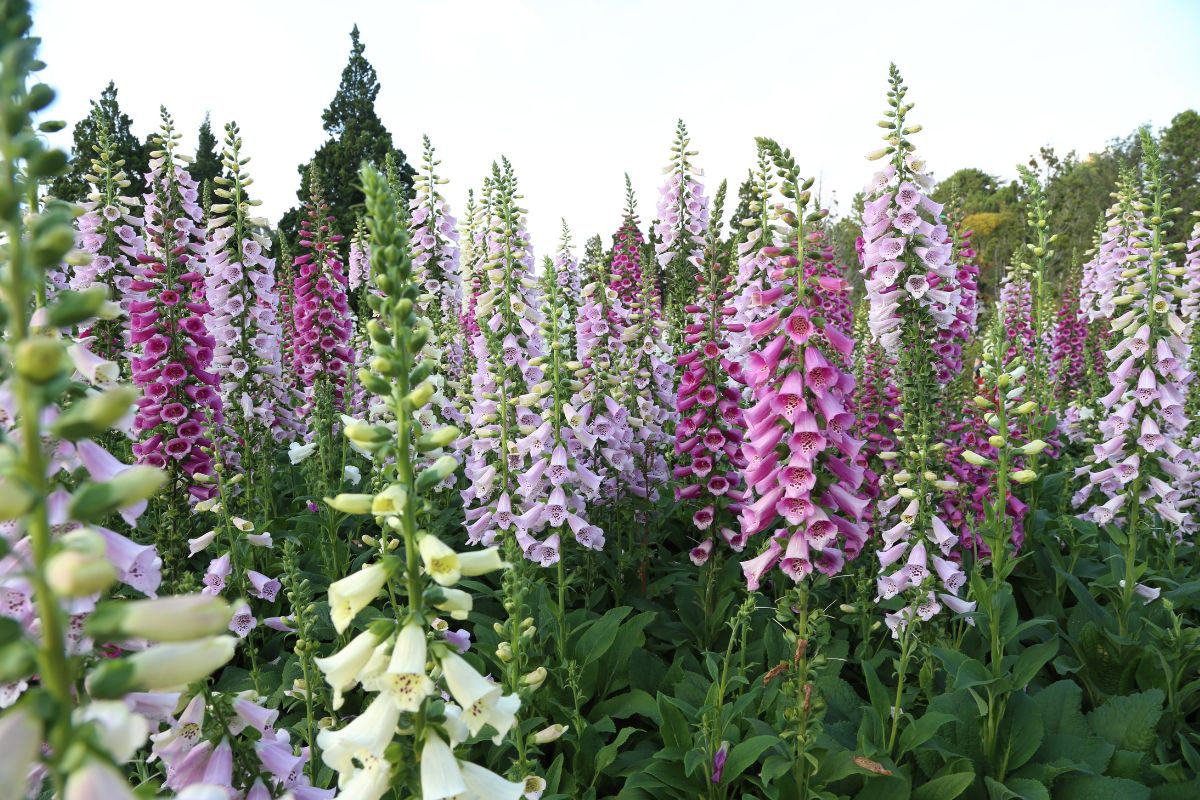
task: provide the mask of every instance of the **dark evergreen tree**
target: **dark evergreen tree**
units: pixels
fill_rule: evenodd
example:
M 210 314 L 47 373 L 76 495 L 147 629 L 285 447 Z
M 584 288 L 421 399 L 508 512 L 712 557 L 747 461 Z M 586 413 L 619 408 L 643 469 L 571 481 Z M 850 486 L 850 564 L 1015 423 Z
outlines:
M 149 170 L 145 149 L 131 131 L 132 120 L 121 111 L 117 98 L 118 90 L 111 80 L 96 101 L 92 99 L 90 113 L 74 126 L 74 140 L 69 171 L 55 180 L 50 187 L 51 194 L 60 199 L 76 202 L 85 199 L 88 189 L 85 177 L 99 146 L 97 116 L 104 120 L 117 159 L 125 161 L 123 167 L 131 183 L 126 195 L 141 197 L 145 190 L 144 174 Z
M 217 151 L 217 140 L 212 131 L 211 126 L 210 115 L 206 113 L 204 120 L 199 129 L 197 148 L 194 163 L 190 166 L 189 171 L 193 179 L 203 188 L 207 182 L 211 186 L 215 178 L 222 174 L 222 165 L 220 157 Z
M 1185 214 L 1200 210 L 1200 114 L 1190 109 L 1175 116 L 1170 125 L 1163 133 L 1161 142 L 1163 167 L 1172 189 L 1171 205 L 1181 207 Z M 1182 224 L 1182 233 L 1188 232 L 1189 225 Z
M 375 103 L 380 87 L 376 71 L 364 55 L 365 49 L 356 25 L 351 32 L 352 45 L 349 60 L 343 71 L 339 89 L 323 115 L 323 126 L 329 137 L 309 162 L 299 165 L 300 186 L 297 195 L 301 202 L 307 199 L 305 178 L 311 165 L 317 169 L 334 221 L 335 232 L 344 235 L 344 243 L 351 240 L 363 194 L 359 185 L 358 171 L 363 160 L 382 168 L 390 153 L 396 164 L 395 170 L 406 191 L 411 188 L 414 172 L 401 150 L 393 146 L 393 139 L 376 112 Z M 293 208 L 281 219 L 280 230 L 290 240 L 294 240 L 300 217 L 298 208 Z

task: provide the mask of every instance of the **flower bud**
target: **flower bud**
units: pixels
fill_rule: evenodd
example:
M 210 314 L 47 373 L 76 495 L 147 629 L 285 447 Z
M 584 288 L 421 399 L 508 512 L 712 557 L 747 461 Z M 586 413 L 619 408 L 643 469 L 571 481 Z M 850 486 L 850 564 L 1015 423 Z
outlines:
M 548 673 L 546 667 L 538 667 L 538 668 L 526 674 L 522 679 L 522 683 L 532 691 L 537 690 L 546 680 Z
M 1015 482 L 1021 484 L 1028 484 L 1037 478 L 1037 474 L 1034 470 L 1028 469 L 1024 469 L 1013 473 L 1010 478 Z
M 105 661 L 88 676 L 87 685 L 92 697 L 100 699 L 118 699 L 132 691 L 155 691 L 172 689 L 204 678 L 233 658 L 236 640 L 232 635 L 221 635 L 186 643 L 160 644 L 125 658 Z
M 153 599 L 129 601 L 111 601 L 100 604 L 85 622 L 85 631 L 94 638 L 103 641 L 137 638 L 160 642 L 183 642 L 216 635 L 225 630 L 232 616 L 232 610 L 229 604 L 221 598 L 202 594 L 189 594 Z
M 143 465 L 135 465 L 123 470 L 105 483 L 85 483 L 74 492 L 69 504 L 68 513 L 71 518 L 86 522 L 101 519 L 118 510 L 148 499 L 160 489 L 168 477 L 163 470 Z
M 61 341 L 43 337 L 34 337 L 20 342 L 14 351 L 13 362 L 18 374 L 35 384 L 45 384 L 60 375 L 63 371 L 65 350 Z
M 458 467 L 458 461 L 452 456 L 447 455 L 441 457 L 430 466 L 420 472 L 417 477 L 415 487 L 417 491 L 426 491 L 439 483 L 455 472 Z
M 970 450 L 964 450 L 962 453 L 963 460 L 972 465 L 986 467 L 995 467 L 994 462 Z
M 103 553 L 86 552 L 81 550 L 67 549 L 54 554 L 49 560 L 46 566 L 46 581 L 57 594 L 66 597 L 81 597 L 103 591 L 113 584 L 117 578 L 115 568 Z
M 425 452 L 445 447 L 451 444 L 459 438 L 461 431 L 456 427 L 451 425 L 426 434 L 420 437 L 416 443 L 416 447 L 419 452 Z
M 991 446 L 999 449 L 1005 447 L 1006 441 L 1004 437 L 997 434 L 989 435 L 988 441 Z
M 366 494 L 353 494 L 341 493 L 332 498 L 328 497 L 324 498 L 325 503 L 336 510 L 348 514 L 371 514 L 374 495 Z
M 82 291 L 64 291 L 57 293 L 49 309 L 48 322 L 51 327 L 60 328 L 76 325 L 96 316 L 107 299 L 107 287 L 103 284 L 99 284 Z
M 0 521 L 12 520 L 24 514 L 34 505 L 36 498 L 34 494 L 17 482 L 0 477 Z
M 1036 455 L 1042 452 L 1048 445 L 1042 440 L 1038 439 L 1029 442 L 1018 449 L 1023 455 Z
M 435 388 L 431 381 L 426 380 L 420 384 L 410 392 L 406 399 L 412 409 L 418 409 L 423 407 L 433 396 Z
M 502 662 L 507 663 L 511 661 L 513 657 L 513 654 L 511 646 L 509 642 L 501 642 L 497 648 L 496 655 Z
M 565 726 L 560 724 L 553 724 L 531 735 L 532 743 L 540 745 L 554 742 L 560 738 L 569 730 L 569 726 Z

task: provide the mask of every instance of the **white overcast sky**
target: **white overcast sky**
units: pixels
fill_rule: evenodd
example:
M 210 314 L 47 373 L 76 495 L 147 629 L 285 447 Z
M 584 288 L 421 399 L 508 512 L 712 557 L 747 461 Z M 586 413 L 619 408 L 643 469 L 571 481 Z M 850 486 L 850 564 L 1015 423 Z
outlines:
M 872 172 L 862 155 L 880 145 L 875 123 L 884 107 L 887 63 L 898 62 L 917 107 L 911 118 L 926 126 L 917 143 L 938 177 L 971 165 L 1006 178 L 1043 143 L 1088 153 L 1145 122 L 1161 128 L 1179 111 L 1200 105 L 1200 0 L 943 0 L 641 0 L 209 0 L 205 2 L 34 0 L 35 33 L 43 38 L 44 79 L 60 92 L 52 113 L 74 125 L 111 78 L 140 138 L 156 127 L 160 103 L 174 114 L 190 153 L 206 110 L 217 130 L 230 118 L 240 123 L 257 194 L 272 220 L 295 203 L 296 169 L 324 141 L 320 115 L 336 91 L 349 49 L 349 31 L 356 22 L 382 86 L 376 110 L 412 163 L 419 159 L 421 133 L 429 134 L 443 162 L 446 195 L 457 212 L 500 154 L 510 157 L 522 185 L 537 252 L 548 253 L 556 246 L 560 218 L 566 218 L 579 241 L 594 232 L 608 237 L 620 223 L 626 171 L 633 177 L 643 221 L 651 220 L 677 117 L 686 120 L 711 192 L 723 177 L 735 188 L 754 159 L 754 135 L 769 135 L 794 150 L 802 167 L 845 205 Z

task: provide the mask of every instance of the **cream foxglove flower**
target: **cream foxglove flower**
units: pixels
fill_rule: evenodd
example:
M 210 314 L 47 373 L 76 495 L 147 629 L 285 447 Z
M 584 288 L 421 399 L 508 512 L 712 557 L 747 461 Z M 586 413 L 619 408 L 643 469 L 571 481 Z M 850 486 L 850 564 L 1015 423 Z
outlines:
M 533 734 L 532 740 L 536 744 L 547 744 L 555 741 L 563 736 L 570 727 L 560 724 L 553 724 Z
M 527 800 L 540 800 L 547 787 L 546 781 L 539 776 L 530 776 L 525 779 L 523 786 L 524 798 Z
M 461 590 L 450 588 L 441 589 L 442 600 L 434 602 L 432 606 L 441 611 L 448 612 L 454 620 L 466 620 L 473 607 L 473 596 L 469 593 Z
M 460 767 L 467 791 L 459 796 L 465 800 L 518 800 L 524 792 L 525 782 L 512 782 L 489 770 L 473 763 L 460 761 Z
M 343 693 L 353 688 L 359 681 L 362 670 L 367 665 L 379 643 L 379 639 L 369 629 L 355 637 L 339 652 L 324 658 L 316 658 L 314 662 L 324 675 L 327 682 L 334 691 L 333 710 L 339 709 L 343 703 Z
M 459 764 L 448 744 L 433 730 L 427 730 L 420 761 L 421 787 L 421 796 L 423 800 L 444 800 L 462 795 L 467 789 Z
M 371 494 L 341 493 L 333 497 L 324 497 L 324 502 L 331 507 L 340 512 L 348 514 L 366 514 L 371 511 L 374 498 Z
M 293 442 L 289 444 L 288 455 L 292 465 L 298 465 L 309 457 L 316 451 L 318 444 L 314 442 L 305 445 L 301 445 L 297 442 Z
M 137 800 L 128 783 L 123 775 L 110 765 L 91 759 L 83 767 L 72 772 L 67 781 L 64 794 L 66 800 Z M 21 783 L 19 780 L 12 783 Z
M 379 595 L 389 576 L 389 570 L 381 563 L 375 563 L 331 584 L 328 591 L 331 619 L 336 631 L 340 634 L 345 630 L 356 615 Z
M 76 723 L 89 722 L 95 723 L 100 730 L 102 743 L 117 764 L 122 764 L 130 760 L 146 742 L 149 734 L 149 725 L 145 718 L 132 712 L 124 701 L 93 701 L 77 709 L 72 716 Z
M 455 653 L 447 653 L 440 662 L 447 686 L 455 700 L 463 707 L 463 719 L 472 735 L 478 734 L 483 727 L 490 724 L 498 733 L 494 739 L 497 744 L 513 725 L 521 701 L 514 695 L 502 696 L 502 687 L 484 678 L 467 662 Z
M 0 775 L 24 777 L 37 757 L 40 749 L 42 731 L 40 721 L 23 707 L 6 713 L 0 720 Z M 0 782 L 0 800 L 20 800 L 25 797 L 25 780 L 7 779 Z
M 323 762 L 339 774 L 339 784 L 343 786 L 354 777 L 359 768 L 354 765 L 355 759 L 364 764 L 367 757 L 372 756 L 381 759 L 384 752 L 394 737 L 400 713 L 396 706 L 386 698 L 375 698 L 364 712 L 340 730 L 323 730 L 317 736 Z
M 354 771 L 350 777 L 340 783 L 340 790 L 337 796 L 346 800 L 380 800 L 390 789 L 390 772 L 391 766 L 383 757 L 373 754 L 367 754 L 359 757 L 362 766 Z
M 393 701 L 399 710 L 415 713 L 419 711 L 422 701 L 437 691 L 434 683 L 426 673 L 427 645 L 425 633 L 417 623 L 409 622 L 398 634 L 390 661 L 386 671 L 364 683 L 364 687 L 371 691 L 379 691 Z
M 428 535 L 421 538 L 418 544 L 420 554 L 426 571 L 435 582 L 444 587 L 454 586 L 462 577 L 459 555 L 451 548 L 435 536 Z
M 475 576 L 485 574 L 504 567 L 497 548 L 491 547 L 478 551 L 458 553 L 435 537 L 428 535 L 419 540 L 419 548 L 426 570 L 432 579 L 443 587 L 453 586 L 464 576 Z

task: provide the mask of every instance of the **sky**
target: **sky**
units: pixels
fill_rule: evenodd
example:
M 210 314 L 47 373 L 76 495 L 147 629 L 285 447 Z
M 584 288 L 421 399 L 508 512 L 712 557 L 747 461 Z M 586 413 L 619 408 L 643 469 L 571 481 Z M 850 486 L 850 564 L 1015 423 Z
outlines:
M 296 203 L 297 167 L 326 139 L 320 115 L 336 92 L 356 22 L 381 84 L 376 110 L 411 163 L 419 162 L 422 133 L 429 135 L 442 161 L 443 192 L 456 212 L 502 154 L 510 158 L 520 182 L 536 251 L 546 255 L 555 249 L 564 218 L 580 243 L 594 232 L 608 238 L 622 221 L 625 172 L 631 176 L 644 223 L 652 219 L 678 118 L 686 122 L 710 196 L 723 177 L 734 191 L 755 159 L 754 136 L 770 136 L 792 150 L 803 170 L 818 180 L 824 206 L 840 202 L 843 212 L 873 171 L 863 154 L 881 146 L 876 122 L 885 108 L 888 64 L 896 61 L 910 88 L 911 120 L 925 127 L 914 139 L 937 178 L 971 166 L 1006 179 L 1043 144 L 1087 154 L 1143 124 L 1163 128 L 1177 112 L 1200 105 L 1200 0 L 1004 0 L 863 0 L 814 3 L 795 0 L 276 0 L 121 0 L 34 0 L 34 30 L 43 40 L 44 79 L 60 93 L 49 113 L 70 123 L 55 141 L 69 148 L 71 128 L 111 79 L 140 139 L 157 127 L 160 104 L 173 114 L 189 154 L 206 112 L 218 131 L 231 118 L 240 124 L 256 195 L 272 221 Z

